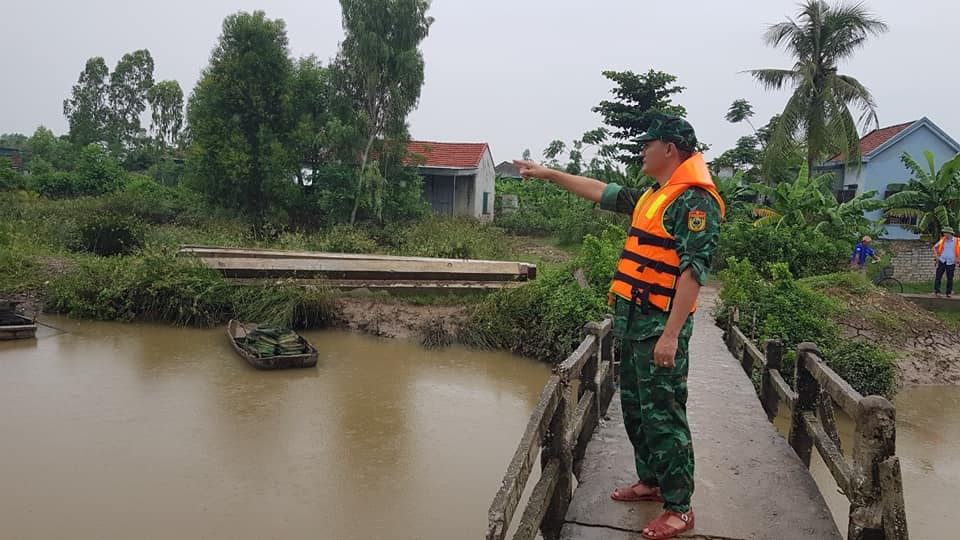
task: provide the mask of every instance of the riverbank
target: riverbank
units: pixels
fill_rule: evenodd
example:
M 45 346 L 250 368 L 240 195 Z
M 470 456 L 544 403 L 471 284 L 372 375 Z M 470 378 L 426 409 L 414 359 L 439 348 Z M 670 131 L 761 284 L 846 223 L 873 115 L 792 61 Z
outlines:
M 829 289 L 830 295 L 841 300 L 843 309 L 837 320 L 846 338 L 866 340 L 895 353 L 899 375 L 901 385 L 960 385 L 960 334 L 956 324 L 939 318 L 934 313 L 899 295 L 880 289 L 874 289 L 864 294 L 857 294 L 845 289 Z
M 864 340 L 879 345 L 895 354 L 899 385 L 960 385 L 960 334 L 955 323 L 943 320 L 901 296 L 877 289 L 864 293 L 837 287 L 823 291 L 840 301 L 843 307 L 836 320 L 846 338 Z M 458 330 L 469 320 L 471 306 L 477 296 L 446 296 L 439 300 L 422 297 L 408 297 L 377 293 L 353 293 L 335 295 L 334 327 L 381 337 L 414 340 L 430 346 L 439 346 L 455 342 Z M 35 260 L 35 285 L 4 297 L 21 302 L 20 310 L 23 315 L 33 317 L 42 313 L 47 293 L 44 287 L 51 281 L 74 270 L 76 263 L 69 257 L 46 256 Z M 522 259 L 540 262 L 565 262 L 571 255 L 543 239 L 522 237 L 516 240 Z M 710 306 L 716 291 L 709 285 L 704 291 L 703 306 Z

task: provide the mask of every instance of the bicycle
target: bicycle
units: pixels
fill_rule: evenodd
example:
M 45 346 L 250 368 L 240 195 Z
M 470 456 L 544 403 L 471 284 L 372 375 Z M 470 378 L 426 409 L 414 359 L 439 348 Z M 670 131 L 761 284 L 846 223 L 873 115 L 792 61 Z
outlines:
M 881 288 L 894 293 L 903 293 L 903 284 L 897 279 L 893 277 L 894 270 L 892 265 L 889 265 L 882 268 L 875 278 L 873 279 L 873 283 L 876 287 Z

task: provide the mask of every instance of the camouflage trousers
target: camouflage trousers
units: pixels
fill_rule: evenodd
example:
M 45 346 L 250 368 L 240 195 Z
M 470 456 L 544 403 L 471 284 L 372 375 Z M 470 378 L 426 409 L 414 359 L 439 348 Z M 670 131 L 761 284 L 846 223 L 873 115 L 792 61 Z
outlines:
M 621 340 L 620 387 L 621 402 L 626 430 L 634 449 L 636 468 L 639 480 L 650 487 L 660 486 L 666 509 L 682 513 L 689 511 L 693 492 L 694 458 L 692 442 L 686 414 L 689 337 L 679 337 L 674 369 L 656 367 L 653 362 L 653 352 L 658 336 L 641 341 Z

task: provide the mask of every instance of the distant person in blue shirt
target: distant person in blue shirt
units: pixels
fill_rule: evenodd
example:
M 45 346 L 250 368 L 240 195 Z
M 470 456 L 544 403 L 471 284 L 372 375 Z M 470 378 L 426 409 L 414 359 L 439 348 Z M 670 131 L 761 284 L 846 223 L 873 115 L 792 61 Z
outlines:
M 933 250 L 937 265 L 934 287 L 934 294 L 939 298 L 941 290 L 941 280 L 944 274 L 946 274 L 946 297 L 950 298 L 952 295 L 955 266 L 960 255 L 960 244 L 957 240 L 951 227 L 947 226 L 942 228 L 942 238 L 933 246 Z
M 872 239 L 870 236 L 864 236 L 861 242 L 854 247 L 850 262 L 850 267 L 859 271 L 863 271 L 868 257 L 871 258 L 875 262 L 879 262 L 880 260 L 871 247 Z

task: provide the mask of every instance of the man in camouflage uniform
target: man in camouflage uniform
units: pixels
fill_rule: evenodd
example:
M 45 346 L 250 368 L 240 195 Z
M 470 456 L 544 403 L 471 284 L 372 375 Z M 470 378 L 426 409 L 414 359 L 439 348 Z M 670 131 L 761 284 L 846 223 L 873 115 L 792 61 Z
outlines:
M 634 449 L 638 482 L 628 487 L 617 488 L 610 497 L 623 501 L 664 501 L 665 512 L 647 525 L 642 534 L 646 538 L 657 539 L 668 538 L 693 527 L 693 517 L 690 502 L 693 491 L 694 460 L 692 442 L 686 415 L 689 340 L 693 329 L 692 311 L 700 288 L 708 278 L 711 257 L 717 245 L 723 210 L 709 179 L 710 186 L 685 189 L 663 212 L 662 226 L 666 233 L 675 238 L 675 248 L 679 261 L 675 292 L 667 311 L 654 308 L 643 309 L 621 295 L 612 295 L 614 313 L 613 330 L 621 345 L 620 392 L 626 430 Z M 692 126 L 680 117 L 655 114 L 647 132 L 637 140 L 642 143 L 643 172 L 657 180 L 659 189 L 665 185 L 677 169 L 689 159 L 703 161 L 696 152 L 697 140 Z M 633 214 L 643 194 L 638 190 L 551 170 L 528 161 L 515 161 L 522 176 L 548 180 L 586 199 L 601 203 L 601 208 L 625 214 Z

